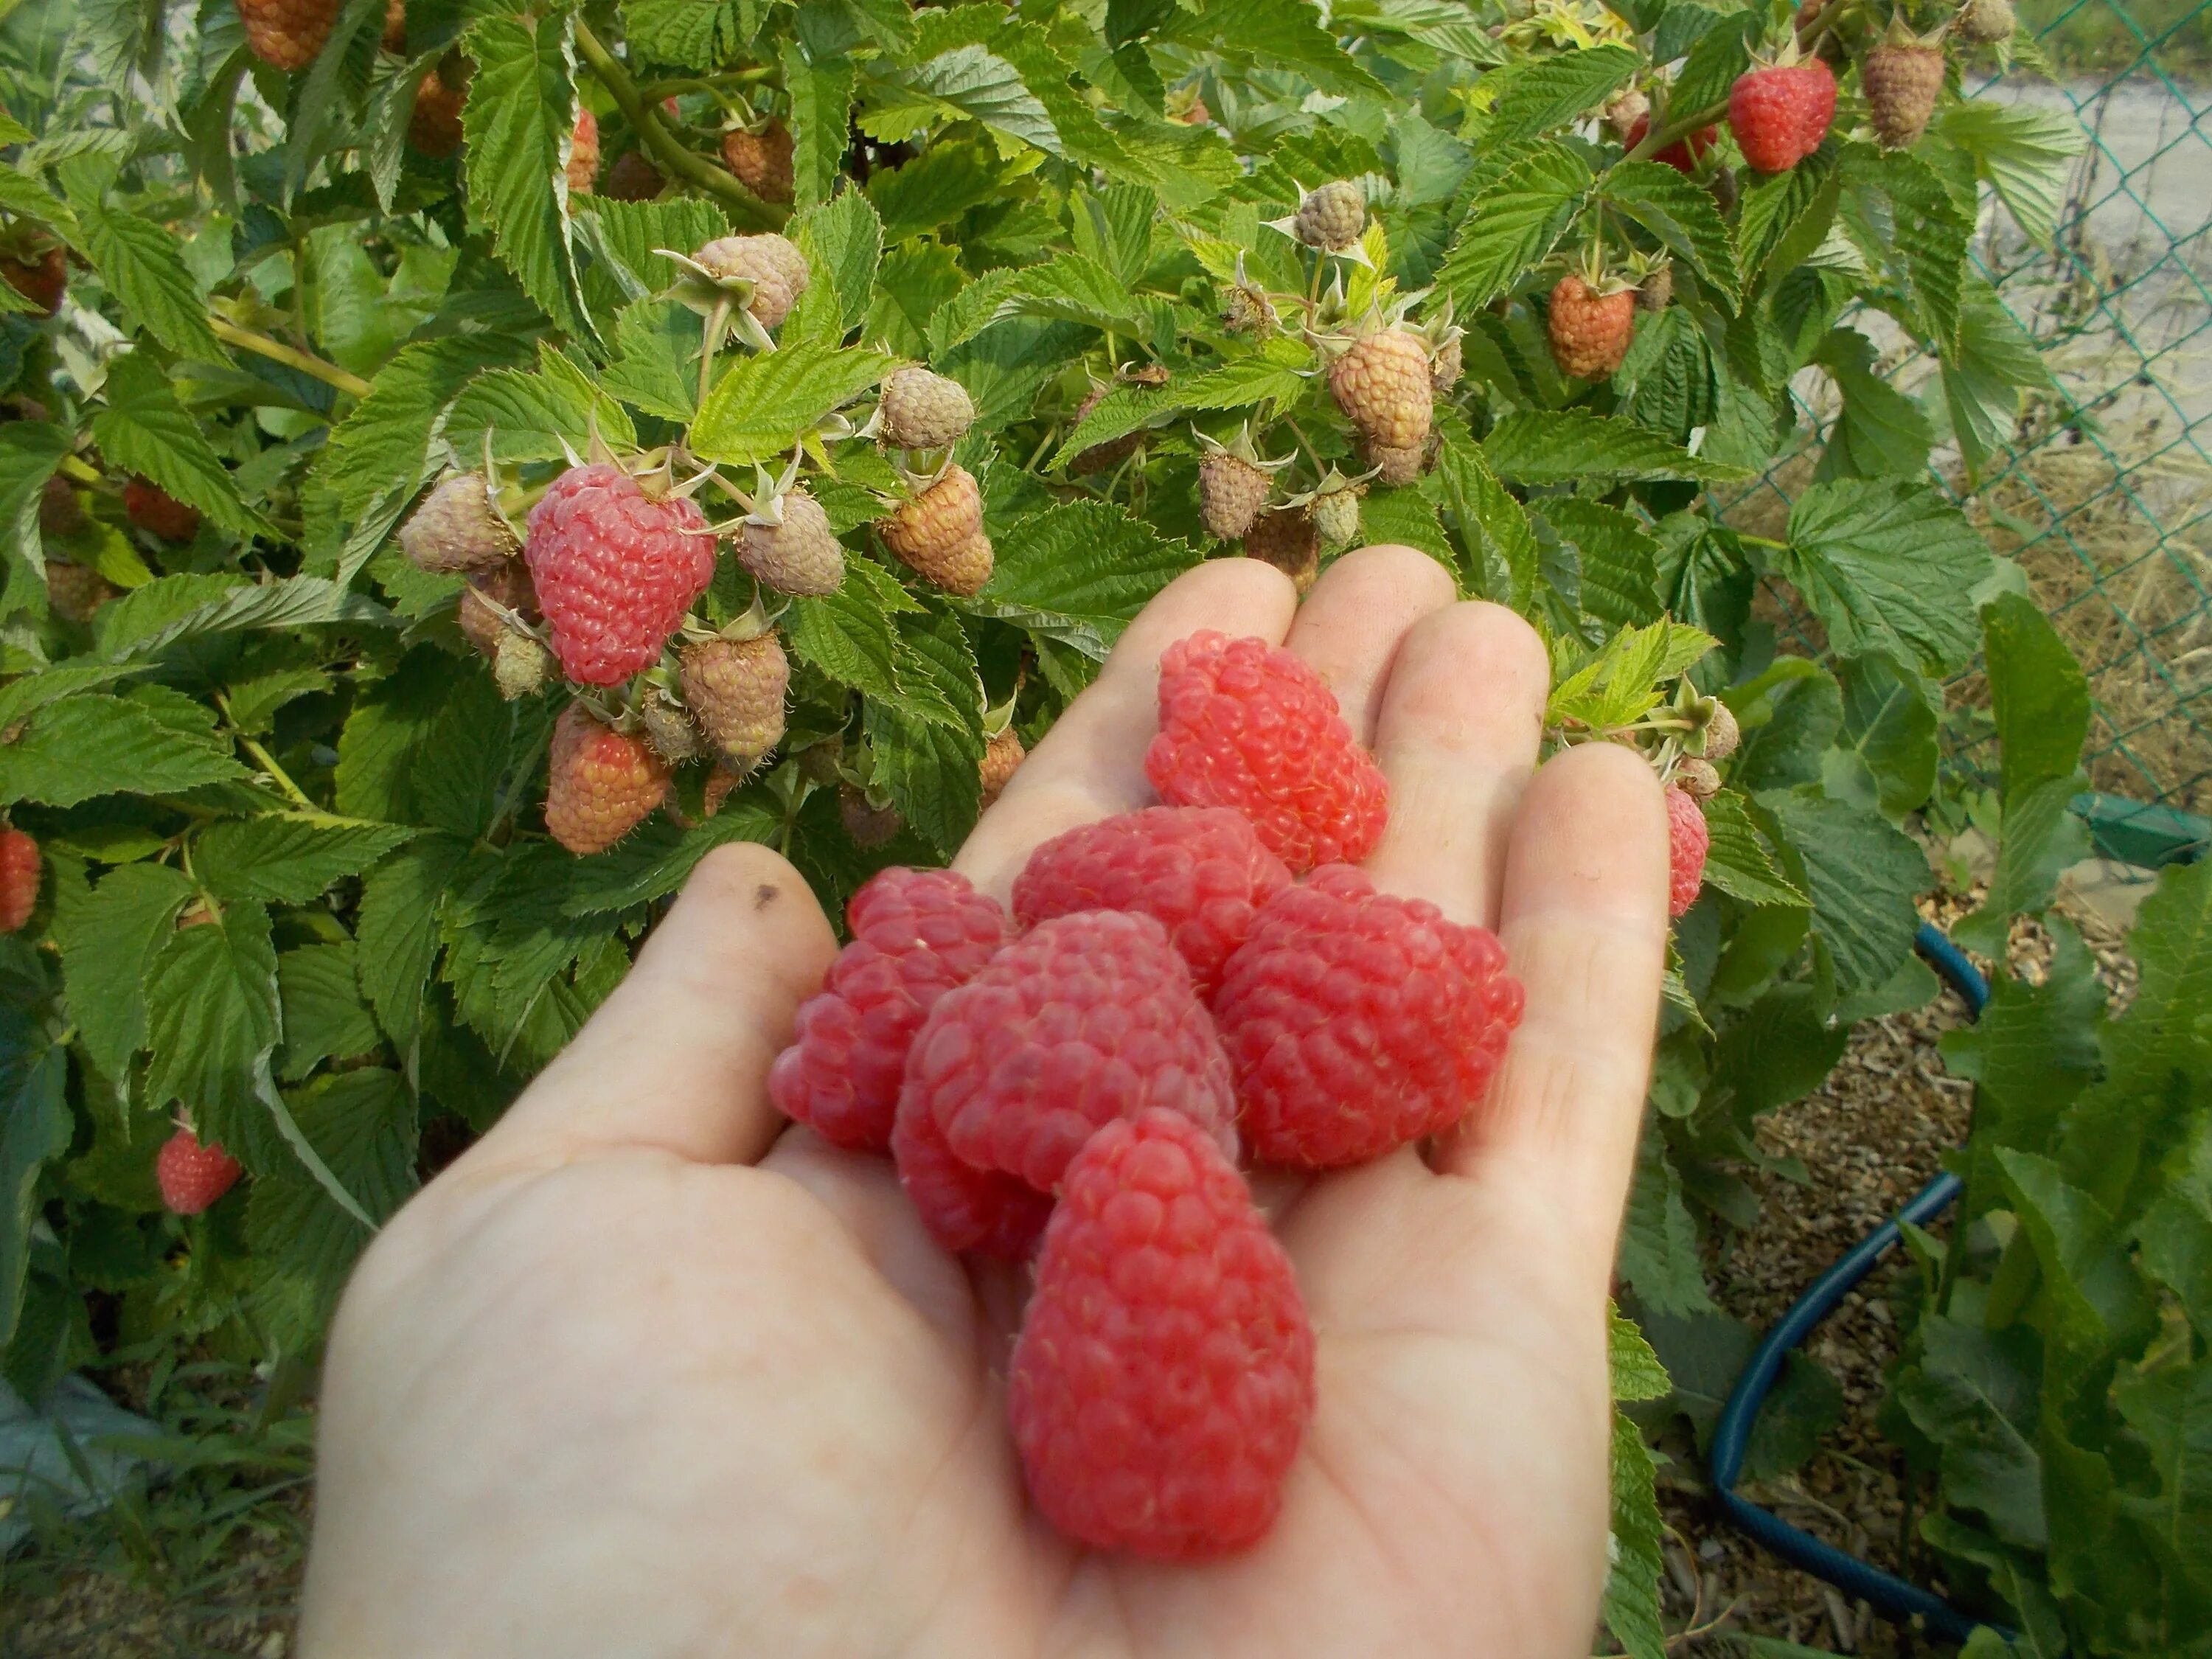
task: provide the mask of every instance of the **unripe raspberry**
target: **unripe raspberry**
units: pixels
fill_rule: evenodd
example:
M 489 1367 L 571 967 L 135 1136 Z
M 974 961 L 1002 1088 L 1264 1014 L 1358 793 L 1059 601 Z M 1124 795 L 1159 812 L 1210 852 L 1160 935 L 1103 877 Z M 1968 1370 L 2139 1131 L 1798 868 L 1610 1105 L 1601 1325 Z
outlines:
M 1385 485 L 1401 487 L 1414 483 L 1426 470 L 1431 454 L 1427 442 L 1405 447 L 1387 446 L 1370 441 L 1363 441 L 1361 450 L 1368 466 L 1376 471 L 1378 480 Z
M 50 558 L 46 562 L 46 575 L 50 608 L 55 615 L 70 623 L 88 623 L 100 606 L 116 597 L 118 591 L 104 579 L 96 569 L 76 562 Z
M 1425 442 L 1431 424 L 1433 398 L 1427 343 L 1418 332 L 1395 326 L 1357 340 L 1333 366 L 1329 374 L 1329 386 L 1334 400 L 1364 436 L 1376 445 L 1395 449 L 1418 449 Z
M 157 1154 L 155 1170 L 157 1183 L 166 1206 L 177 1215 L 188 1216 L 202 1213 L 224 1195 L 239 1179 L 243 1167 L 217 1143 L 202 1144 L 190 1129 L 179 1127 Z
M 407 142 L 422 155 L 434 159 L 450 156 L 459 149 L 463 139 L 462 117 L 471 68 L 467 59 L 449 55 L 441 67 L 430 70 L 418 85 L 407 130 Z
M 134 477 L 124 487 L 123 500 L 126 516 L 132 524 L 169 543 L 180 544 L 193 540 L 201 525 L 200 511 L 177 500 L 143 477 Z
M 567 181 L 572 193 L 588 194 L 593 191 L 600 160 L 597 118 L 588 108 L 580 106 L 571 137 L 571 154 L 566 167 Z
M 1199 467 L 1199 489 L 1201 521 L 1210 533 L 1225 541 L 1244 537 L 1266 505 L 1273 483 L 1269 471 L 1226 450 L 1215 449 L 1206 453 Z
M 641 738 L 617 732 L 602 722 L 580 703 L 571 703 L 559 716 L 552 738 L 544 817 L 548 831 L 558 843 L 580 857 L 599 853 L 616 844 L 663 801 L 669 782 L 668 768 Z
M 504 629 L 493 653 L 494 682 L 503 699 L 512 702 L 538 694 L 552 679 L 554 665 L 550 653 L 533 637 Z
M 879 806 L 872 804 L 864 792 L 848 784 L 840 786 L 840 815 L 842 825 L 855 845 L 869 851 L 885 846 L 896 838 L 902 826 L 902 820 L 896 807 L 888 804 Z
M 647 743 L 657 756 L 674 767 L 696 758 L 705 751 L 700 732 L 688 714 L 656 691 L 639 698 L 635 708 Z
M 726 166 L 750 191 L 763 200 L 778 205 L 791 203 L 794 195 L 794 143 L 790 131 L 781 121 L 771 121 L 757 132 L 738 130 L 725 134 L 721 149 Z
M 1736 718 L 1727 704 L 1716 700 L 1705 729 L 1704 758 L 1715 762 L 1725 759 L 1735 751 L 1740 743 L 1740 727 Z
M 714 571 L 714 540 L 696 506 L 681 496 L 654 500 L 619 467 L 597 463 L 571 469 L 556 477 L 528 515 L 526 554 L 557 657 L 568 678 L 586 685 L 614 685 L 653 663 Z
M 608 168 L 604 194 L 613 200 L 635 202 L 650 201 L 659 197 L 667 184 L 664 177 L 640 149 L 628 149 L 617 158 Z
M 1603 106 L 1602 113 L 1607 125 L 1615 137 L 1631 147 L 1637 140 L 1630 136 L 1641 122 L 1647 131 L 1650 106 L 1648 96 L 1639 89 L 1629 88 L 1617 94 Z
M 1260 515 L 1243 540 L 1243 555 L 1274 567 L 1291 577 L 1301 595 L 1311 587 L 1318 572 L 1319 536 L 1312 516 L 1304 507 L 1275 508 Z
M 2010 39 L 2016 30 L 2016 17 L 2010 0 L 1967 0 L 1959 11 L 1959 32 L 1965 39 L 1980 44 L 1992 44 Z
M 1551 295 L 1547 319 L 1547 333 L 1554 361 L 1562 374 L 1574 378 L 1607 379 L 1620 368 L 1632 338 L 1636 297 L 1633 289 L 1603 295 L 1594 292 L 1579 275 L 1570 274 L 1561 278 Z
M 1358 185 L 1347 180 L 1337 180 L 1321 185 L 1304 198 L 1294 216 L 1293 233 L 1297 240 L 1310 247 L 1340 252 L 1358 243 L 1366 224 L 1366 201 Z
M 1446 395 L 1455 386 L 1464 373 L 1464 351 L 1462 336 L 1455 329 L 1431 354 L 1430 366 L 1431 391 L 1437 398 Z
M 1669 786 L 1664 792 L 1669 826 L 1669 915 L 1678 919 L 1693 905 L 1699 891 L 1710 842 L 1710 830 L 1698 803 L 1683 788 Z
M 979 765 L 981 805 L 987 808 L 998 799 L 1027 756 L 1019 735 L 1010 726 L 989 739 Z
M 1914 144 L 1926 130 L 1945 81 L 1945 57 L 1941 46 L 1914 40 L 1886 40 L 1868 53 L 1861 67 L 1861 87 L 1868 101 L 1870 119 L 1883 149 L 1904 149 Z
M 1693 757 L 1682 759 L 1676 766 L 1673 779 L 1674 783 L 1692 799 L 1701 802 L 1711 799 L 1719 792 L 1721 782 L 1717 769 L 1705 761 Z
M 41 317 L 55 316 L 66 290 L 68 271 L 66 253 L 58 244 L 27 259 L 0 258 L 0 276 L 33 303 Z
M 880 396 L 881 431 L 888 443 L 907 449 L 942 448 L 956 443 L 966 434 L 975 418 L 975 406 L 966 390 L 957 382 L 917 366 L 894 370 L 884 381 Z
M 1140 429 L 1079 452 L 1069 463 L 1069 472 L 1079 477 L 1090 477 L 1115 467 L 1134 453 L 1145 437 Z M 1073 425 L 1079 427 L 1108 393 L 1108 387 L 1097 386 L 1089 392 L 1076 410 Z
M 781 524 L 764 524 L 750 519 L 743 523 L 738 549 L 738 562 L 757 579 L 781 592 L 799 596 L 819 596 L 837 591 L 845 574 L 845 554 L 823 508 L 804 489 L 792 489 L 780 497 Z
M 1322 550 L 1331 553 L 1340 552 L 1357 543 L 1361 534 L 1359 495 L 1355 489 L 1346 489 L 1320 495 L 1311 504 L 1312 520 Z
M 789 664 L 777 635 L 769 631 L 748 640 L 714 639 L 690 645 L 682 654 L 681 683 L 684 699 L 708 738 L 730 765 L 741 773 L 750 769 L 781 741 L 786 727 L 784 701 L 789 678 Z
M 24 927 L 36 906 L 40 893 L 42 866 L 40 850 L 35 839 L 21 830 L 10 826 L 0 830 L 0 933 L 15 933 Z
M 44 534 L 58 538 L 70 537 L 83 527 L 87 519 L 76 492 L 68 479 L 58 474 L 49 477 L 42 488 L 39 510 L 40 528 Z
M 483 476 L 468 471 L 446 478 L 421 502 L 398 532 L 402 551 L 419 568 L 429 574 L 442 574 L 486 569 L 510 560 L 521 550 L 521 544 L 490 501 Z
M 1659 267 L 1646 276 L 1636 291 L 1635 303 L 1638 309 L 1650 314 L 1662 312 L 1672 301 L 1674 282 L 1672 264 L 1666 264 Z
M 972 475 L 956 465 L 929 487 L 907 501 L 876 525 L 885 546 L 919 574 L 946 590 L 963 596 L 976 593 L 988 579 L 993 568 L 993 549 L 982 532 L 980 489 Z
M 501 609 L 516 613 L 527 621 L 536 620 L 540 611 L 526 565 L 518 558 L 476 574 L 463 591 L 457 616 L 459 629 L 482 654 L 495 658 L 503 640 L 514 635 L 514 630 L 500 613 Z
M 779 327 L 811 282 L 811 269 L 803 253 L 786 238 L 774 233 L 719 238 L 703 246 L 695 256 L 696 263 L 717 277 L 745 279 L 754 285 L 746 309 L 764 330 Z
M 337 0 L 238 0 L 237 8 L 250 49 L 264 62 L 283 71 L 298 70 L 314 62 L 342 9 Z

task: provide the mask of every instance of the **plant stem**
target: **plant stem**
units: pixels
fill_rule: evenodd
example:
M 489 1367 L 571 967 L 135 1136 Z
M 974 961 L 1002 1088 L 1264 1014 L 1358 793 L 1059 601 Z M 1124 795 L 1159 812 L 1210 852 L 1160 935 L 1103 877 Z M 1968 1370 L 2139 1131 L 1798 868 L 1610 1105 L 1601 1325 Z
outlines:
M 757 229 L 774 229 L 781 222 L 780 216 L 726 171 L 683 146 L 665 126 L 656 106 L 646 103 L 630 75 L 580 20 L 575 27 L 576 49 L 586 64 L 607 89 L 657 164 L 668 174 L 693 185 L 723 201 L 741 221 Z
M 319 812 L 323 810 L 297 785 L 265 747 L 238 728 L 232 716 L 228 698 L 222 692 L 216 692 L 214 700 L 237 742 L 269 775 L 283 793 L 307 811 Z
M 356 398 L 364 397 L 372 390 L 368 382 L 343 368 L 306 352 L 211 315 L 210 320 L 216 335 L 228 343 L 295 369 Z

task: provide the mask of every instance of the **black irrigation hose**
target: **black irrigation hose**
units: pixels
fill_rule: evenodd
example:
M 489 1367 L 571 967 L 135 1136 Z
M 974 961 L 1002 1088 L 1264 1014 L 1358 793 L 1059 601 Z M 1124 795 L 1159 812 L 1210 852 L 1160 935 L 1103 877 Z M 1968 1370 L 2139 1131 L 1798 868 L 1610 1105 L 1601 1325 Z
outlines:
M 1963 1644 L 1983 1621 L 1962 1612 L 1941 1597 L 1820 1540 L 1735 1492 L 1753 1428 L 1786 1358 L 1901 1238 L 1901 1223 L 1925 1224 L 1953 1204 L 1962 1188 L 1958 1177 L 1944 1172 L 1929 1182 L 1890 1220 L 1869 1235 L 1816 1279 L 1767 1334 L 1739 1377 L 1715 1427 L 1710 1461 L 1712 1486 L 1727 1516 L 1774 1554 L 1830 1583 L 1895 1622 L 1922 1625 L 1932 1635 Z M 1989 984 L 1965 955 L 1931 924 L 1920 925 L 1915 947 L 1978 1018 L 1989 998 Z M 2010 1641 L 2013 1632 L 1991 1623 L 1990 1628 Z

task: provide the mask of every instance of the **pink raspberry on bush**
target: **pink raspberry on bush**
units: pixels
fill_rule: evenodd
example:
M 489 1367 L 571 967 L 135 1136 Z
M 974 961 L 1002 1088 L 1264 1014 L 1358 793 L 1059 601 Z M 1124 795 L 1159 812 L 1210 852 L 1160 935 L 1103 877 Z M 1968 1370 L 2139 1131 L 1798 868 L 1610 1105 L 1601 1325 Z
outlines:
M 694 600 L 713 580 L 716 545 L 696 505 L 684 498 L 654 499 L 617 465 L 597 463 L 571 469 L 556 479 L 528 514 L 525 552 L 556 655 L 569 679 L 588 685 L 616 685 L 654 662 Z

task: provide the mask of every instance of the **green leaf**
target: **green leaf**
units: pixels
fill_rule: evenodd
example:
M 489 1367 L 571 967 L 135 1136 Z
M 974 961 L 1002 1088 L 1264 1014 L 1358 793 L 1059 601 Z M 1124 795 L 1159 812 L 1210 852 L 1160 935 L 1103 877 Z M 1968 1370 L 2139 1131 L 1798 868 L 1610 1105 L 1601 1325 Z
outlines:
M 376 1022 L 363 998 L 356 972 L 356 951 L 353 941 L 304 946 L 279 955 L 277 969 L 283 1041 L 283 1077 L 290 1081 L 306 1077 L 320 1061 L 331 1059 L 349 1060 L 378 1048 L 381 1039 Z
M 1741 794 L 1725 788 L 1701 805 L 1711 837 L 1704 873 L 1705 883 L 1747 904 L 1806 907 L 1810 902 L 1779 870 Z
M 1663 162 L 1625 161 L 1607 171 L 1599 185 L 1603 199 L 1657 237 L 1733 306 L 1739 293 L 1736 249 L 1711 191 Z
M 1662 1399 L 1672 1391 L 1673 1385 L 1661 1360 L 1638 1325 L 1623 1316 L 1616 1304 L 1608 1304 L 1608 1368 L 1612 1398 L 1619 1402 Z
M 1747 477 L 1746 469 L 1705 461 L 1650 431 L 1580 410 L 1549 411 L 1519 410 L 1503 417 L 1480 445 L 1484 456 L 1498 478 L 1526 485 L 1547 485 L 1601 479 L 1616 481 L 1676 479 L 1719 483 Z
M 1713 1306 L 1705 1286 L 1695 1225 L 1684 1202 L 1680 1181 L 1656 1125 L 1647 1127 L 1642 1139 L 1619 1249 L 1619 1271 L 1643 1307 L 1662 1313 L 1691 1314 L 1711 1311 Z
M 1348 96 L 1382 94 L 1382 86 L 1343 50 L 1321 22 L 1321 12 L 1310 0 L 1209 0 L 1201 9 L 1180 10 L 1162 32 L 1162 38 L 1235 56 L 1247 56 L 1264 65 L 1291 70 L 1323 92 Z
M 522 462 L 563 459 L 569 449 L 582 454 L 589 449 L 593 428 L 608 445 L 627 448 L 636 441 L 629 415 L 596 378 L 556 347 L 540 342 L 537 370 L 495 369 L 476 377 L 453 403 L 444 421 L 443 435 L 459 456 L 480 458 L 488 431 L 495 459 Z
M 1562 144 L 1551 142 L 1528 154 L 1476 196 L 1462 222 L 1459 235 L 1436 275 L 1436 288 L 1463 313 L 1474 312 L 1509 289 L 1551 251 L 1593 184 L 1593 173 L 1579 155 Z
M 1576 496 L 1542 497 L 1534 505 L 1538 514 L 1563 543 L 1574 546 L 1580 568 L 1582 608 L 1592 617 L 1613 628 L 1655 622 L 1662 613 L 1656 588 L 1656 541 L 1635 518 L 1620 508 Z
M 1749 44 L 1759 33 L 1764 14 L 1753 8 L 1730 13 L 1698 37 L 1673 88 L 1668 106 L 1676 118 L 1726 102 L 1735 80 L 1750 64 Z
M 1726 1028 L 1715 1046 L 1712 1061 L 1712 1091 L 1738 1125 L 1800 1099 L 1818 1089 L 1843 1055 L 1850 1033 L 1827 1020 L 1810 983 L 1778 985 L 1760 996 Z
M 242 501 L 235 482 L 202 434 L 200 423 L 183 408 L 163 371 L 149 356 L 135 351 L 118 359 L 110 368 L 104 392 L 105 407 L 93 416 L 92 432 L 108 463 L 119 470 L 142 474 L 225 528 L 242 536 L 276 534 L 266 520 Z
M 865 726 L 874 755 L 876 780 L 887 790 L 902 817 L 942 854 L 950 858 L 971 830 L 980 807 L 983 691 L 970 648 L 958 624 L 948 617 L 907 618 L 899 629 L 902 681 L 908 684 L 910 694 L 897 703 L 872 699 L 865 713 Z M 931 714 L 918 714 L 915 693 L 927 697 Z M 951 712 L 951 721 L 933 715 L 939 708 Z
M 881 222 L 864 195 L 848 189 L 823 207 L 805 215 L 794 228 L 803 250 L 807 253 L 816 282 L 825 283 L 836 297 L 842 325 L 839 336 L 861 324 L 870 311 L 884 241 Z
M 1664 1564 L 1661 1541 L 1666 1530 L 1656 1498 L 1656 1464 L 1635 1421 L 1617 1409 L 1613 1413 L 1609 1468 L 1609 1549 L 1601 1614 L 1607 1627 L 1632 1659 L 1664 1659 L 1668 1649 L 1657 1588 Z
M 1977 177 L 1990 185 L 2029 241 L 2046 249 L 2051 246 L 2071 166 L 2084 145 L 2081 125 L 2062 112 L 1982 98 L 1945 101 L 1933 125 L 1940 137 L 1971 159 Z
M 1486 149 L 1495 149 L 1537 137 L 1568 123 L 1599 105 L 1632 74 L 1638 62 L 1636 53 L 1621 46 L 1607 45 L 1522 60 L 1483 80 L 1485 88 L 1503 82 L 1480 135 Z
M 1970 659 L 1978 639 L 1971 593 L 1990 574 L 1991 555 L 1970 523 L 1929 482 L 1840 480 L 1811 486 L 1798 495 L 1789 515 L 1788 548 L 1773 555 L 1777 572 L 1790 581 L 1826 629 L 1831 647 L 1843 653 L 1884 653 L 1933 676 L 1954 672 Z
M 1949 343 L 1958 335 L 1960 284 L 1973 225 L 1928 164 L 1907 151 L 1885 151 L 1866 173 L 1888 195 L 1894 209 L 1892 229 L 1896 252 L 1900 256 L 1927 331 L 1940 342 Z
M 836 592 L 826 596 L 793 599 L 785 618 L 786 638 L 795 658 L 842 684 L 856 688 L 872 698 L 896 699 L 900 694 L 895 634 L 890 617 L 896 612 L 920 609 L 892 575 L 878 563 L 848 555 L 846 580 Z
M 2002 754 L 2002 778 L 2006 797 L 2045 780 L 2072 776 L 2078 765 L 2092 715 L 2089 690 L 2082 668 L 2036 604 L 2023 596 L 2007 592 L 1984 608 L 1982 617 L 1990 693 Z
M 763 460 L 789 451 L 799 434 L 878 382 L 899 361 L 885 353 L 814 343 L 804 343 L 738 360 L 723 373 L 709 392 L 691 429 L 690 446 L 704 459 L 737 463 Z
M 583 301 L 568 215 L 569 191 L 565 169 L 576 112 L 570 21 L 565 17 L 541 21 L 520 16 L 489 16 L 474 22 L 465 36 L 467 53 L 474 66 L 463 115 L 471 219 L 490 232 L 495 250 L 526 292 L 562 329 L 588 339 L 598 337 Z
M 1848 659 L 1840 665 L 1845 715 L 1844 733 L 1823 775 L 1829 793 L 1843 799 L 1857 798 L 1838 786 L 1838 769 L 1847 765 L 1855 776 L 1863 776 L 1872 787 L 1865 799 L 1894 823 L 1924 804 L 1935 787 L 1938 759 L 1936 697 L 1918 677 L 1898 667 L 1885 656 Z
M 38 528 L 38 510 L 45 485 L 70 447 L 70 435 L 63 427 L 46 422 L 13 422 L 0 425 L 0 551 L 13 550 L 36 568 L 44 567 Z
M 262 1168 L 267 1141 L 258 1120 L 273 1095 L 269 1058 L 281 1030 L 275 954 L 267 910 L 249 900 L 229 904 L 208 923 L 175 929 L 155 950 L 145 973 L 149 1054 L 145 1078 L 146 1103 L 155 1109 L 176 1102 L 187 1110 L 202 1140 L 219 1141 L 252 1168 Z
M 1152 319 L 1122 280 L 1086 255 L 1069 252 L 1042 265 L 1001 274 L 970 286 L 930 325 L 932 355 L 943 355 L 1004 318 L 1023 315 L 1053 318 L 1140 337 L 1151 333 Z
M 146 1008 L 143 986 L 148 961 L 197 890 L 183 873 L 161 864 L 133 863 L 112 871 L 83 900 L 64 908 L 58 905 L 55 930 L 71 1015 L 85 1048 L 101 1073 L 118 1079 L 128 1076 L 131 1060 L 146 1039 Z
M 849 120 L 855 82 L 855 69 L 849 59 L 839 58 L 825 64 L 808 61 L 794 40 L 786 42 L 781 51 L 785 85 L 792 96 L 793 118 L 794 200 L 804 207 L 829 200 L 850 141 Z
M 73 1120 L 64 1092 L 68 1072 L 64 1050 L 55 1047 L 26 1014 L 13 1006 L 0 1006 L 0 1200 L 6 1207 L 0 1218 L 0 1348 L 14 1337 L 21 1310 L 32 1243 L 32 1227 L 38 1216 L 37 1189 L 40 1170 L 68 1152 Z
M 650 820 L 609 851 L 580 861 L 563 903 L 564 913 L 572 916 L 631 910 L 678 890 L 707 854 L 720 846 L 739 840 L 772 843 L 784 827 L 782 812 L 761 799 L 728 799 L 712 817 L 687 830 L 665 817 Z
M 468 845 L 455 837 L 426 835 L 380 863 L 366 879 L 356 924 L 359 951 L 357 973 L 362 992 L 375 1012 L 380 1024 L 404 1057 L 410 1055 L 422 1027 L 423 999 L 440 944 L 439 925 L 443 898 L 467 859 Z
M 1969 277 L 1961 289 L 1958 338 L 1942 358 L 1942 384 L 1954 434 L 1972 476 L 1978 477 L 2012 440 L 2017 426 L 2023 392 L 2057 392 L 2057 385 L 2038 349 L 1990 286 L 1978 277 Z
M 1836 329 L 1825 337 L 1811 360 L 1826 370 L 1844 398 L 1842 415 L 1832 431 L 1820 470 L 1820 477 L 1895 476 L 1914 479 L 1924 471 L 1935 437 L 1919 404 L 1897 390 L 1879 374 L 1874 343 L 1855 329 Z
M 738 55 L 757 36 L 762 19 L 769 8 L 764 0 L 624 0 L 622 9 L 626 41 L 633 53 L 650 62 L 706 71 L 718 70 Z
M 392 824 L 347 822 L 318 815 L 289 814 L 228 821 L 213 825 L 199 839 L 193 866 L 210 891 L 221 898 L 258 899 L 283 903 L 305 903 L 316 898 L 339 878 L 360 873 L 410 836 L 410 830 Z
M 698 319 L 675 303 L 647 298 L 623 308 L 617 319 L 614 340 L 615 357 L 599 383 L 609 395 L 651 415 L 687 424 L 696 414 L 696 362 L 702 347 Z
M 1843 174 L 1832 154 L 1826 149 L 1779 174 L 1747 173 L 1738 216 L 1737 233 L 1742 270 L 1748 285 L 1774 282 L 1796 269 L 1824 243 L 1833 222 L 1843 185 Z
M 1060 641 L 1101 662 L 1134 615 L 1173 578 L 1198 562 L 1198 551 L 1180 539 L 1167 539 L 1111 502 L 1079 498 L 1041 509 L 1019 520 L 994 540 L 996 557 L 993 577 L 966 607 Z
M 1478 574 L 1478 590 L 1525 613 L 1532 608 L 1538 574 L 1538 550 L 1526 509 L 1499 482 L 1485 457 L 1481 445 L 1473 440 L 1462 422 L 1453 419 L 1439 422 L 1441 436 L 1437 470 L 1445 501 L 1455 519 L 1471 568 Z
M 1886 983 L 1911 950 L 1920 919 L 1914 901 L 1934 883 L 1920 846 L 1870 811 L 1830 799 L 1802 788 L 1763 793 L 1757 799 L 1803 872 L 1803 887 L 1812 902 L 1811 931 L 1832 967 L 1835 992 L 1846 996 Z
M 138 704 L 108 696 L 79 695 L 40 709 L 15 742 L 0 746 L 0 801 L 34 801 L 67 807 L 100 795 L 125 791 L 143 794 L 168 793 L 250 775 L 220 742 L 176 731 Z
M 228 361 L 209 321 L 206 299 L 192 279 L 176 238 L 166 228 L 88 199 L 78 204 L 85 252 L 106 283 L 133 317 L 161 343 L 178 355 L 219 364 Z
M 1042 102 L 1030 90 L 1019 69 L 979 43 L 969 42 L 937 54 L 908 70 L 901 79 L 908 91 L 943 106 L 950 114 L 969 118 L 1014 143 L 1029 145 L 1058 156 L 1064 153 L 1056 126 Z

